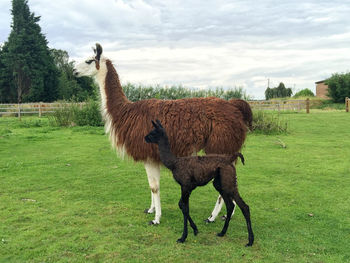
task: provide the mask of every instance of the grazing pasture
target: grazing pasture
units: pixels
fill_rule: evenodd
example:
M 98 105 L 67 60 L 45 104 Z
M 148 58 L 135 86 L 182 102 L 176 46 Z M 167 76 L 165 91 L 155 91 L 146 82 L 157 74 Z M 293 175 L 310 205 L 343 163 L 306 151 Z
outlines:
M 186 243 L 178 245 L 175 241 L 182 231 L 182 215 L 178 207 L 179 188 L 168 169 L 162 169 L 161 186 L 162 208 L 162 223 L 156 227 L 147 225 L 154 215 L 143 214 L 143 210 L 149 205 L 149 190 L 143 164 L 117 158 L 102 127 L 74 127 L 66 128 L 50 127 L 47 118 L 24 117 L 21 122 L 17 118 L 3 117 L 0 121 L 0 262 L 185 262 L 350 262 L 350 113 L 321 111 L 309 113 L 287 113 L 282 116 L 289 122 L 289 133 L 280 135 L 249 134 L 243 149 L 246 165 L 237 164 L 238 184 L 241 196 L 249 203 L 255 237 L 254 247 L 248 248 L 244 247 L 247 238 L 245 221 L 241 211 L 237 209 L 224 238 L 215 236 L 224 223 L 217 221 L 208 225 L 203 222 L 210 214 L 217 195 L 215 189 L 210 185 L 196 189 L 191 196 L 190 202 L 191 216 L 196 223 L 200 234 L 195 236 L 190 232 Z

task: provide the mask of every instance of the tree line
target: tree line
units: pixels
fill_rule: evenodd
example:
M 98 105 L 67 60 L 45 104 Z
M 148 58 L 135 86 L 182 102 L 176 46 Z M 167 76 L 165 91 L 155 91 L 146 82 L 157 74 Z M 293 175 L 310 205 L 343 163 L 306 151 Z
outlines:
M 350 72 L 346 73 L 335 73 L 329 78 L 325 80 L 325 84 L 328 85 L 328 91 L 327 96 L 334 102 L 339 103 L 343 103 L 346 97 L 350 97 Z M 280 98 L 291 97 L 292 93 L 292 88 L 285 88 L 285 85 L 281 82 L 278 87 L 272 88 L 268 87 L 265 91 L 265 96 L 266 100 L 276 98 Z M 296 93 L 293 97 L 315 97 L 314 93 L 309 89 L 303 89 Z
M 281 82 L 278 86 L 279 87 L 272 88 L 268 87 L 265 91 L 265 96 L 266 100 L 273 99 L 271 98 L 276 98 L 291 97 L 292 93 L 293 93 L 291 88 L 286 88 L 284 84 L 284 83 Z

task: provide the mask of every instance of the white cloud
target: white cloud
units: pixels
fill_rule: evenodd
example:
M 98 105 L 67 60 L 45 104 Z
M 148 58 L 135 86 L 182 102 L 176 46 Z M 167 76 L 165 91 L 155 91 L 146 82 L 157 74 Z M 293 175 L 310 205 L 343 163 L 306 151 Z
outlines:
M 255 1 L 249 0 L 228 1 L 222 0 L 198 1 L 174 1 L 136 0 L 128 1 L 116 0 L 96 1 L 92 0 L 78 1 L 65 0 L 57 1 L 29 0 L 30 9 L 41 16 L 40 24 L 49 41 L 51 47 L 65 49 L 75 59 L 90 55 L 91 47 L 97 41 L 103 45 L 106 55 L 113 59 L 124 82 L 151 84 L 182 84 L 193 87 L 207 87 L 218 86 L 231 87 L 243 85 L 249 94 L 262 99 L 267 83 L 267 77 L 276 87 L 281 80 L 289 87 L 314 89 L 314 82 L 328 77 L 335 72 L 343 72 L 349 70 L 350 52 L 349 42 L 350 38 L 350 6 L 339 0 L 330 1 L 314 0 L 292 0 L 285 2 L 274 0 Z M 4 41 L 10 30 L 9 14 L 10 2 L 0 2 L 0 42 Z

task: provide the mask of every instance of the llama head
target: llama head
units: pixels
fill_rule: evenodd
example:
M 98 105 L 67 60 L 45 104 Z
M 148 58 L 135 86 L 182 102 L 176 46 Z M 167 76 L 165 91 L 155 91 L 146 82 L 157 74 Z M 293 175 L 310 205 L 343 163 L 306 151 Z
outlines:
M 90 76 L 93 77 L 97 75 L 100 70 L 101 66 L 102 58 L 101 59 L 102 51 L 102 47 L 100 44 L 96 43 L 96 48 L 93 48 L 94 52 L 94 55 L 88 58 L 83 62 L 79 63 L 74 69 L 74 74 L 78 77 L 86 76 Z
M 152 121 L 154 128 L 149 134 L 145 136 L 145 141 L 148 143 L 158 143 L 162 137 L 166 137 L 167 136 L 165 130 L 161 124 L 159 120 L 156 120 L 156 122 Z

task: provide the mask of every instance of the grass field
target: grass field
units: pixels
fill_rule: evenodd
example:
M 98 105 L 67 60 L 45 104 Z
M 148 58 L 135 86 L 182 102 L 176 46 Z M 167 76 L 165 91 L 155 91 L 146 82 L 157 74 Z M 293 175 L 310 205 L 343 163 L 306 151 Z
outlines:
M 252 222 L 256 243 L 250 248 L 243 247 L 247 242 L 247 232 L 243 216 L 237 208 L 226 236 L 222 238 L 216 236 L 223 226 L 223 222 L 219 220 L 212 224 L 205 224 L 203 220 L 209 216 L 218 195 L 211 184 L 194 190 L 190 200 L 190 212 L 199 229 L 199 235 L 194 237 L 191 230 L 185 244 L 176 243 L 182 232 L 182 215 L 177 205 L 181 190 L 168 171 L 163 168 L 161 182 L 162 218 L 160 226 L 147 226 L 153 215 L 145 215 L 142 211 L 150 205 L 150 194 L 147 178 L 142 164 L 120 159 L 115 155 L 102 128 L 83 127 L 63 128 L 49 127 L 47 119 L 25 117 L 20 121 L 14 118 L 0 118 L 0 262 L 252 262 L 350 262 L 350 114 L 343 112 L 319 112 L 308 114 L 286 114 L 282 116 L 289 122 L 289 134 L 273 135 L 249 134 L 243 151 L 247 165 L 237 165 L 240 194 L 251 208 Z

